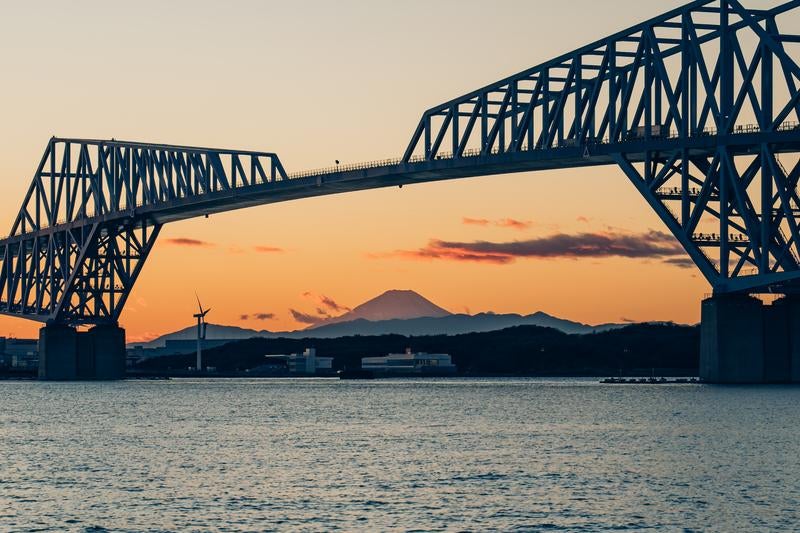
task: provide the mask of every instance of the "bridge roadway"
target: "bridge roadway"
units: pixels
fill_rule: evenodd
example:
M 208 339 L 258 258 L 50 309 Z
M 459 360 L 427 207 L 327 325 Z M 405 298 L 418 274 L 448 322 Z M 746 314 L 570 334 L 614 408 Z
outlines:
M 666 154 L 687 149 L 689 157 L 710 158 L 715 154 L 720 144 L 725 144 L 737 157 L 757 153 L 757 146 L 768 143 L 775 153 L 800 153 L 800 125 L 786 122 L 777 132 L 760 132 L 751 127 L 746 132 L 723 135 L 709 132 L 701 136 L 682 138 L 676 135 L 660 138 L 634 139 L 621 143 L 588 143 L 584 145 L 487 154 L 465 151 L 459 158 L 453 158 L 451 153 L 442 153 L 434 160 L 425 160 L 422 156 L 404 163 L 401 159 L 381 160 L 288 174 L 287 178 L 196 194 L 170 200 L 143 204 L 135 207 L 98 216 L 90 215 L 0 240 L 0 255 L 7 245 L 30 239 L 32 234 L 45 238 L 50 234 L 98 223 L 102 224 L 133 217 L 161 224 L 248 207 L 341 193 L 481 176 L 607 165 L 617 165 L 620 155 L 633 164 L 644 162 L 649 153 L 658 152 Z M 119 141 L 92 141 L 112 145 L 116 143 L 143 147 L 160 145 Z M 216 152 L 216 149 L 177 146 L 173 148 L 193 152 Z M 53 139 L 57 141 L 85 142 L 66 139 Z M 12 247 L 10 254 L 15 257 L 17 251 Z

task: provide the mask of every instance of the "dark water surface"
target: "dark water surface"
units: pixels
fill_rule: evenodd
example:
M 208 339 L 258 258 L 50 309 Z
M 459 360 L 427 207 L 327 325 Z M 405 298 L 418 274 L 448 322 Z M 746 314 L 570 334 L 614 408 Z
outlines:
M 694 385 L 601 385 L 592 381 L 519 379 L 344 382 L 336 380 L 187 380 L 77 383 L 0 382 L 0 531 L 104 531 L 224 531 L 543 530 L 792 531 L 800 528 L 800 388 L 778 387 L 728 388 Z

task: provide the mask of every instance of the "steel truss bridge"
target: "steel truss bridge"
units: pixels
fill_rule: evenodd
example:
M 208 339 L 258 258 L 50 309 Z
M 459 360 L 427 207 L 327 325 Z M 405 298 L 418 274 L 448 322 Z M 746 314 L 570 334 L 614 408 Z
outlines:
M 115 324 L 164 223 L 245 207 L 321 195 L 431 181 L 528 171 L 607 165 L 618 166 L 678 240 L 717 293 L 800 293 L 800 199 L 797 188 L 800 177 L 800 68 L 797 62 L 800 35 L 785 32 L 785 18 L 798 15 L 799 0 L 759 9 L 746 8 L 737 0 L 698 0 L 646 22 L 425 111 L 402 158 L 288 174 L 276 154 L 119 141 L 52 138 L 47 145 L 8 238 L 0 240 L 0 313 L 55 324 Z

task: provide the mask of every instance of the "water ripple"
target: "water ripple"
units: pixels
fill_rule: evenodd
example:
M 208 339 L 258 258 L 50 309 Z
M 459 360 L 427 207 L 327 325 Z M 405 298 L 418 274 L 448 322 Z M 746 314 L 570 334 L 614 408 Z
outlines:
M 792 531 L 800 521 L 800 429 L 800 388 L 729 388 L 694 386 L 609 387 L 582 380 L 459 380 L 344 382 L 333 380 L 174 380 L 166 382 L 76 383 L 0 382 L 0 511 L 0 531 L 355 531 Z

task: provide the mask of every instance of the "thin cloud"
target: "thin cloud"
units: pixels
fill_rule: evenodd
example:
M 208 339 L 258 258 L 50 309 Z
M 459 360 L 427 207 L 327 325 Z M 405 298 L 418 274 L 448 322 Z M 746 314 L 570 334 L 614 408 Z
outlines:
M 694 263 L 689 257 L 673 257 L 662 260 L 664 263 L 673 266 L 680 268 L 684 268 L 688 269 L 696 267 Z
M 327 317 L 323 317 L 305 313 L 294 309 L 289 309 L 290 313 L 295 321 L 305 324 L 313 325 L 322 322 Z
M 524 230 L 529 228 L 533 225 L 533 221 L 527 220 L 526 221 L 510 218 L 506 218 L 493 220 L 482 218 L 478 218 L 462 217 L 462 223 L 466 225 L 473 225 L 486 227 L 487 226 L 492 225 L 503 228 L 507 228 L 519 230 Z
M 476 241 L 470 242 L 456 242 L 433 239 L 424 247 L 414 250 L 399 250 L 385 254 L 372 255 L 372 257 L 397 257 L 407 259 L 430 260 L 443 260 L 500 264 L 510 264 L 521 258 L 536 259 L 571 258 L 601 258 L 616 257 L 654 259 L 675 258 L 686 253 L 670 234 L 653 230 L 642 233 L 606 232 L 600 233 L 557 234 L 534 239 L 503 242 Z
M 180 246 L 197 247 L 207 247 L 214 246 L 214 244 L 210 242 L 191 238 L 181 237 L 175 238 L 169 238 L 164 240 L 165 243 L 172 245 Z
M 397 250 L 392 252 L 382 253 L 366 254 L 370 258 L 377 259 L 392 258 L 396 258 L 412 260 L 444 260 L 501 264 L 507 264 L 513 262 L 514 258 L 509 256 L 497 254 L 473 253 L 462 250 L 448 249 L 441 246 L 447 244 L 441 241 L 431 240 L 427 246 L 416 250 Z
M 577 222 L 584 223 L 589 223 L 590 221 L 590 219 L 588 217 L 584 216 L 578 216 L 576 219 Z
M 257 245 L 252 248 L 257 252 L 262 253 L 281 253 L 285 251 L 283 248 L 272 246 Z
M 322 294 L 316 294 L 310 291 L 306 291 L 302 293 L 303 297 L 313 300 L 319 303 L 322 307 L 317 310 L 322 314 L 328 314 L 328 310 L 331 311 L 341 313 L 350 311 L 351 308 L 339 303 L 330 297 Z
M 262 313 L 244 314 L 240 315 L 240 320 L 248 320 L 251 318 L 258 320 L 272 320 L 276 318 L 276 315 L 273 313 L 260 312 Z
M 324 295 L 320 295 L 319 297 L 322 305 L 333 311 L 338 312 L 347 312 L 351 310 L 350 308 L 344 305 L 340 304 L 329 297 Z
M 524 221 L 508 218 L 495 221 L 495 225 L 499 227 L 509 228 L 519 230 L 524 230 L 529 228 L 533 225 L 533 221 Z

